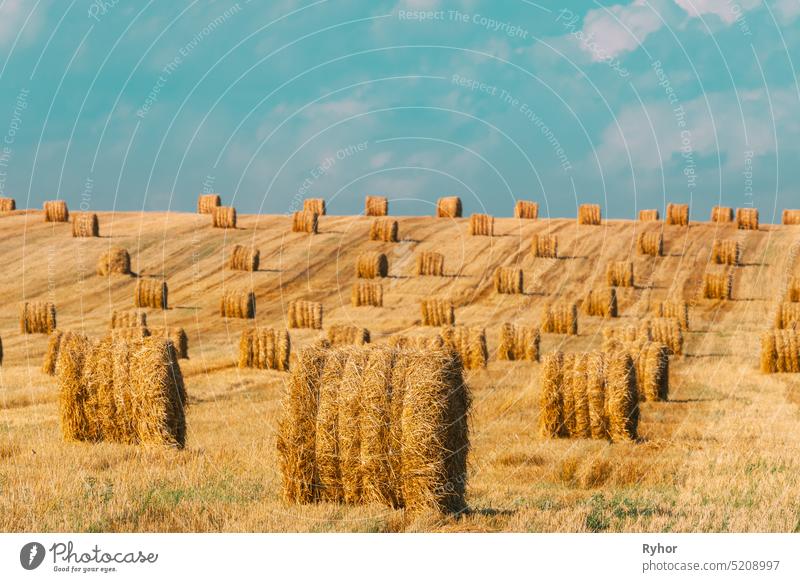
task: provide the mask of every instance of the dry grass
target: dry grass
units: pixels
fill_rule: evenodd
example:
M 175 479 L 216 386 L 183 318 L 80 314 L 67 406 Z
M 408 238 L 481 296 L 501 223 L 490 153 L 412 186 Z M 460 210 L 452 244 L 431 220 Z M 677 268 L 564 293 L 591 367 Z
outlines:
M 99 220 L 96 213 L 74 213 L 72 223 L 72 237 L 99 237 Z
M 485 368 L 488 361 L 488 351 L 485 330 L 479 327 L 453 326 L 445 326 L 439 332 L 445 347 L 455 351 L 459 356 L 463 364 L 464 369 L 473 370 Z
M 800 210 L 794 209 L 784 209 L 782 212 L 782 225 L 796 225 L 800 224 Z
M 288 331 L 271 329 L 249 329 L 243 331 L 239 343 L 239 349 L 238 368 L 244 368 L 265 369 L 283 371 L 289 371 L 291 351 L 291 341 Z
M 69 222 L 69 211 L 66 202 L 62 200 L 56 200 L 54 201 L 48 201 L 44 202 L 43 206 L 45 221 L 48 222 Z
M 110 327 L 113 329 L 117 328 L 140 327 L 147 327 L 147 321 L 146 312 L 135 310 L 116 311 L 116 310 L 112 312 Z
M 660 221 L 660 214 L 658 209 L 645 209 L 639 211 L 638 220 L 642 222 Z
M 212 214 L 214 208 L 221 206 L 221 197 L 217 194 L 202 194 L 198 196 L 197 205 L 197 213 L 202 214 Z
M 539 361 L 540 353 L 540 335 L 539 330 L 534 327 L 516 325 L 511 323 L 506 323 L 501 327 L 500 342 L 498 353 L 499 360 L 514 361 L 520 361 L 524 360 L 533 361 Z
M 251 247 L 246 247 L 238 244 L 233 246 L 228 263 L 229 269 L 252 272 L 258 271 L 260 262 L 260 253 L 259 249 Z
M 351 304 L 355 307 L 368 306 L 383 307 L 383 284 L 366 281 L 359 281 L 353 284 L 351 295 Z
M 469 231 L 471 236 L 487 236 L 491 237 L 494 236 L 494 217 L 486 214 L 472 214 L 470 217 L 470 227 Z
M 679 355 L 683 355 L 683 349 L 684 339 L 678 319 L 671 317 L 658 317 L 645 320 L 641 323 L 640 337 L 650 337 L 652 341 L 661 343 L 667 346 L 670 354 Z
M 379 196 L 366 196 L 365 201 L 365 216 L 375 216 L 373 217 L 387 216 L 389 213 L 389 202 L 387 197 Z
M 686 301 L 678 300 L 665 300 L 656 303 L 651 310 L 651 314 L 655 317 L 673 318 L 677 319 L 679 326 L 682 331 L 689 331 L 689 307 Z
M 711 213 L 711 223 L 729 223 L 733 222 L 734 218 L 734 213 L 732 208 L 719 206 L 713 206 Z
M 762 373 L 768 374 L 777 373 L 800 373 L 800 337 L 795 329 L 789 330 L 773 330 L 762 333 L 761 338 L 760 368 Z
M 658 257 L 663 255 L 663 235 L 659 232 L 644 232 L 637 235 L 637 253 L 640 255 L 645 255 Z
M 118 246 L 114 246 L 100 256 L 98 260 L 96 271 L 99 276 L 107 276 L 113 274 L 121 274 L 128 275 L 131 273 L 130 256 L 126 249 Z
M 437 199 L 436 213 L 436 217 L 441 218 L 458 218 L 462 217 L 462 203 L 460 197 L 445 197 Z
M 228 318 L 255 319 L 256 303 L 255 293 L 251 291 L 235 290 L 228 290 L 223 293 L 220 300 L 220 316 Z
M 522 269 L 506 267 L 498 267 L 495 271 L 493 280 L 495 291 L 500 294 L 524 294 L 524 278 Z
M 584 313 L 590 316 L 598 316 L 608 318 L 614 318 L 618 317 L 618 306 L 616 288 L 613 287 L 602 289 L 593 289 L 588 292 L 583 303 L 583 309 Z
M 777 305 L 777 307 L 774 319 L 774 329 L 800 329 L 800 303 L 792 302 L 782 302 Z
M 741 248 L 738 241 L 728 240 L 714 240 L 712 246 L 711 258 L 713 263 L 724 265 L 737 266 L 740 264 Z
M 211 216 L 212 214 L 212 226 L 215 228 L 235 229 L 237 225 L 237 213 L 235 207 L 216 206 L 212 208 Z
M 20 331 L 24 334 L 41 333 L 48 334 L 52 332 L 56 329 L 56 310 L 55 306 L 52 302 L 36 301 L 31 302 L 24 302 L 20 304 Z
M 416 254 L 416 274 L 419 276 L 444 276 L 444 255 L 441 253 L 430 251 L 423 251 Z
M 312 234 L 318 234 L 319 214 L 314 212 L 304 211 L 294 212 L 292 218 L 292 232 Z
M 705 273 L 703 276 L 703 284 L 702 289 L 703 297 L 709 299 L 716 299 L 731 300 L 733 287 L 733 271 L 724 271 L 726 272 Z
M 759 230 L 759 211 L 755 208 L 737 208 L 736 213 L 736 222 L 738 230 Z
M 615 287 L 634 287 L 634 270 L 632 261 L 615 261 L 608 264 L 606 270 L 606 282 L 608 286 Z
M 134 292 L 134 307 L 141 308 L 168 309 L 168 287 L 166 281 L 157 279 L 143 278 L 138 278 L 136 284 Z
M 667 205 L 665 221 L 667 225 L 689 226 L 689 208 L 688 204 L 675 204 L 671 203 Z
M 0 197 L 0 212 L 11 212 L 16 210 L 16 202 L 14 198 L 4 197 Z
M 558 238 L 554 235 L 543 235 L 535 234 L 532 236 L 531 247 L 531 252 L 534 257 L 547 258 L 558 258 Z
M 519 200 L 515 203 L 514 217 L 520 219 L 537 220 L 539 213 L 539 204 L 533 201 Z
M 328 328 L 327 333 L 327 340 L 331 346 L 355 345 L 360 346 L 370 343 L 371 336 L 368 329 L 350 325 L 340 324 L 336 324 Z
M 326 203 L 324 199 L 318 198 L 314 198 L 312 199 L 305 199 L 303 203 L 303 211 L 305 212 L 317 214 L 319 216 L 323 216 L 327 214 L 326 210 Z
M 422 320 L 422 325 L 438 327 L 455 325 L 455 315 L 453 302 L 449 300 L 437 298 L 425 298 L 420 301 Z
M 581 204 L 578 209 L 578 214 L 577 221 L 579 225 L 601 225 L 602 218 L 600 205 L 596 204 Z
M 288 323 L 288 327 L 293 329 L 297 328 L 322 329 L 323 315 L 323 308 L 322 303 L 303 300 L 295 300 L 289 302 L 287 314 Z
M 388 277 L 389 265 L 388 258 L 385 253 L 375 252 L 364 252 L 359 255 L 356 261 L 356 277 L 363 279 L 367 279 L 384 278 Z
M 388 219 L 374 219 L 370 228 L 370 241 L 395 242 L 399 242 L 399 226 L 397 221 Z
M 544 305 L 540 328 L 542 333 L 551 333 L 573 335 L 578 335 L 578 316 L 576 304 L 564 301 L 558 301 Z

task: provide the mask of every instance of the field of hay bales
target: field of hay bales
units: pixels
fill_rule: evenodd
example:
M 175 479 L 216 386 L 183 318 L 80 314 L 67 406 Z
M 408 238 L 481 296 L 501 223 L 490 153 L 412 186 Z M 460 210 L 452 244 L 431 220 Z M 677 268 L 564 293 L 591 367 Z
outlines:
M 208 215 L 181 213 L 99 213 L 100 237 L 73 237 L 70 222 L 46 222 L 38 210 L 0 216 L 0 298 L 0 334 L 4 354 L 0 370 L 0 531 L 242 532 L 349 531 L 698 532 L 800 532 L 800 375 L 760 373 L 761 336 L 772 328 L 790 276 L 800 274 L 792 247 L 800 235 L 800 227 L 759 224 L 757 230 L 737 229 L 737 222 L 674 224 L 663 228 L 663 257 L 637 253 L 638 222 L 602 219 L 602 225 L 578 225 L 575 218 L 533 220 L 495 217 L 492 236 L 471 236 L 470 218 L 390 217 L 398 222 L 399 242 L 369 240 L 374 217 L 319 215 L 317 235 L 293 231 L 292 217 L 238 214 L 234 228 L 213 228 Z M 239 366 L 242 332 L 253 329 L 287 329 L 290 301 L 314 301 L 324 308 L 323 329 L 290 328 L 292 354 L 317 342 L 335 325 L 368 329 L 371 344 L 389 344 L 391 335 L 435 337 L 442 328 L 421 326 L 420 301 L 429 297 L 453 302 L 458 327 L 484 330 L 489 363 L 463 371 L 472 397 L 465 513 L 458 515 L 408 511 L 379 504 L 349 505 L 327 502 L 296 506 L 284 502 L 276 443 L 288 375 L 285 371 Z M 148 327 L 186 330 L 189 358 L 179 361 L 187 394 L 185 449 L 63 441 L 60 424 L 58 382 L 42 369 L 50 338 L 42 333 L 20 333 L 20 302 L 52 302 L 57 310 L 57 328 L 99 339 L 108 334 L 113 313 L 133 310 L 137 276 L 168 283 L 168 309 L 145 307 Z M 663 301 L 687 301 L 690 329 L 682 329 L 682 355 L 669 356 L 669 400 L 639 402 L 638 441 L 622 442 L 585 438 L 542 437 L 539 415 L 541 362 L 533 358 L 498 358 L 504 323 L 538 329 L 544 306 L 558 302 L 581 305 L 591 290 L 607 288 L 606 266 L 613 262 L 631 262 L 636 284 L 616 289 L 618 317 L 591 316 L 579 309 L 578 335 L 540 333 L 539 353 L 600 351 L 604 328 L 640 327 Z M 728 238 L 742 244 L 730 299 L 704 299 L 704 275 L 713 269 L 712 243 Z M 389 275 L 381 279 L 383 307 L 352 304 L 358 257 L 367 252 L 385 254 Z M 226 290 L 252 290 L 258 307 L 254 320 L 220 316 L 220 302 Z M 96 274 L 99 257 L 117 246 L 130 252 L 130 273 Z M 524 293 L 496 293 L 494 275 L 500 267 L 523 270 Z M 446 266 L 443 276 L 417 276 L 417 254 L 441 252 Z M 257 270 L 233 270 L 228 263 L 236 245 L 261 252 Z M 533 257 L 532 236 L 558 236 L 558 258 Z

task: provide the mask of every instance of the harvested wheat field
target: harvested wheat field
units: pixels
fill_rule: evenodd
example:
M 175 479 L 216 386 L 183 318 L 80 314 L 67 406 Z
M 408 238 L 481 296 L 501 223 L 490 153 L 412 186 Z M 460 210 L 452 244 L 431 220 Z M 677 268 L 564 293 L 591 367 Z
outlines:
M 374 217 L 324 215 L 322 230 L 293 228 L 293 217 L 239 214 L 224 232 L 210 227 L 210 216 L 194 213 L 97 212 L 104 238 L 70 236 L 70 226 L 45 221 L 41 209 L 5 214 L 0 221 L 0 257 L 5 275 L 0 281 L 0 327 L 4 354 L 0 377 L 0 531 L 249 532 L 344 531 L 699 532 L 800 531 L 800 374 L 779 372 L 797 369 L 798 344 L 794 330 L 773 330 L 777 303 L 786 294 L 788 275 L 800 276 L 791 247 L 797 236 L 796 227 L 760 223 L 757 230 L 702 221 L 663 229 L 664 256 L 636 253 L 640 223 L 603 217 L 592 209 L 578 225 L 576 218 L 524 220 L 512 217 L 514 204 L 494 219 L 493 236 L 473 236 L 455 201 L 438 213 L 450 218 L 392 216 L 403 236 L 398 242 L 370 239 Z M 112 430 L 102 421 L 112 382 L 99 381 L 100 404 L 82 403 L 99 429 L 87 441 L 64 441 L 60 384 L 80 393 L 81 382 L 68 383 L 81 347 L 60 345 L 61 376 L 42 370 L 49 344 L 59 336 L 20 332 L 20 303 L 51 303 L 58 314 L 58 329 L 85 335 L 93 346 L 86 364 L 113 379 L 129 368 L 146 398 L 171 398 L 185 386 L 185 427 L 171 428 L 163 442 Z M 678 315 L 661 308 L 662 302 L 688 307 L 689 329 L 681 325 L 681 354 L 668 356 L 668 397 L 662 397 L 655 379 L 638 395 L 629 358 L 602 356 L 603 338 L 640 332 L 644 320 Z M 630 262 L 637 286 L 616 288 L 616 319 L 579 313 L 577 334 L 540 331 L 544 305 L 582 306 L 591 291 L 606 288 L 606 264 Z M 443 455 L 428 429 L 444 426 L 452 411 L 441 390 L 462 372 L 470 397 L 469 434 L 450 441 L 460 464 L 467 455 L 466 481 Z M 111 313 L 132 310 L 137 281 L 169 282 L 169 301 L 141 301 L 152 337 L 107 339 Z M 364 393 L 343 391 L 334 408 L 319 406 L 307 395 L 294 401 L 306 432 L 283 433 L 281 454 L 277 447 L 285 396 L 298 389 L 298 366 L 324 366 L 304 376 L 323 403 L 343 381 L 352 389 L 365 374 Z M 704 293 L 704 278 L 715 239 L 741 242 L 734 293 Z M 311 360 L 299 356 L 331 331 L 368 328 L 371 347 L 345 346 L 344 350 L 375 350 L 372 356 Z M 288 471 L 328 470 L 333 483 L 309 504 L 288 500 L 282 467 Z M 258 308 L 252 320 L 220 316 L 220 297 L 229 289 L 252 289 Z M 357 279 L 358 258 L 367 252 L 386 254 L 392 276 L 373 281 Z M 232 244 L 261 251 L 258 271 L 225 268 Z M 524 271 L 525 293 L 495 293 L 495 273 L 502 267 Z M 465 504 L 426 502 L 437 480 L 453 476 Z M 408 347 L 442 346 L 441 333 L 463 353 L 457 357 L 445 346 L 435 362 L 419 368 Z M 422 470 L 384 481 L 382 471 L 396 470 L 386 451 L 399 450 Z M 530 251 L 534 235 L 558 237 L 558 259 L 542 259 Z M 110 243 L 129 252 L 127 276 L 108 276 Z M 161 337 L 182 328 L 192 354 L 180 361 Z M 570 419 L 568 429 L 542 435 L 541 403 L 555 416 Z M 434 266 L 420 270 L 416 257 L 439 252 L 447 270 Z M 125 341 L 110 373 L 103 351 Z M 337 487 L 344 475 L 363 475 L 362 481 L 348 479 L 341 504 Z M 443 301 L 425 314 L 432 327 L 423 325 L 422 300 Z M 311 443 L 314 457 L 293 456 Z M 386 425 L 374 422 L 379 413 L 395 420 Z M 333 446 L 334 458 L 312 446 Z

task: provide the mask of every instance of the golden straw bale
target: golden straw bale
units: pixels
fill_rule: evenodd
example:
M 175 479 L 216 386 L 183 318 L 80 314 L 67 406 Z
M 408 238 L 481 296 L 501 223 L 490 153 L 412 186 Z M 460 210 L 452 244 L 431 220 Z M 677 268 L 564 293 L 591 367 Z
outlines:
M 316 212 L 300 211 L 292 214 L 292 232 L 306 233 L 311 234 L 317 234 L 318 232 L 319 215 Z
M 591 438 L 591 429 L 589 399 L 590 361 L 594 356 L 591 352 L 575 353 L 573 367 L 571 371 L 572 375 L 571 387 L 572 413 L 573 419 L 570 425 L 571 430 L 570 436 L 576 438 Z M 570 373 L 566 369 L 564 373 Z
M 780 302 L 777 307 L 774 319 L 774 329 L 800 329 L 800 303 L 792 302 Z
M 235 229 L 237 224 L 237 213 L 234 207 L 216 206 L 212 208 L 212 226 L 215 228 L 230 228 Z
M 365 212 L 366 216 L 387 216 L 389 213 L 388 209 L 389 207 L 389 202 L 387 197 L 379 196 L 371 196 L 367 195 L 365 201 Z
M 800 302 L 800 277 L 794 277 L 788 278 L 786 289 L 785 300 L 791 302 Z
M 667 346 L 670 354 L 679 355 L 683 355 L 683 345 L 684 339 L 678 319 L 673 317 L 655 317 L 655 318 L 644 320 L 641 325 L 639 337 L 647 337 L 648 332 L 652 341 L 661 343 Z
M 419 336 L 397 335 L 389 336 L 388 341 L 389 347 L 400 349 L 423 350 L 432 350 L 444 348 L 444 342 L 441 335 L 429 336 Z
M 370 343 L 370 333 L 368 329 L 344 324 L 331 325 L 327 332 L 327 338 L 331 346 L 354 345 L 364 345 Z
M 315 446 L 316 481 L 315 486 L 321 501 L 342 502 L 344 497 L 340 459 L 339 426 L 339 408 L 342 380 L 346 363 L 351 351 L 344 349 L 336 349 L 327 353 L 320 377 L 315 431 L 316 435 Z M 346 422 L 350 419 L 342 418 Z
M 639 255 L 658 256 L 663 256 L 663 237 L 661 233 L 657 232 L 644 232 L 637 235 L 637 252 Z
M 534 257 L 549 258 L 558 258 L 558 238 L 554 235 L 544 235 L 534 234 L 532 237 L 531 252 Z
M 540 329 L 542 333 L 552 333 L 574 335 L 578 335 L 578 316 L 576 304 L 564 301 L 558 301 L 553 303 L 548 303 L 544 307 Z
M 62 200 L 56 200 L 54 201 L 47 201 L 43 204 L 45 220 L 47 222 L 69 222 L 69 211 L 66 202 Z
M 20 329 L 23 334 L 41 333 L 48 334 L 56 329 L 56 310 L 54 304 L 50 302 L 37 301 L 35 302 L 24 302 L 20 304 Z
M 59 383 L 59 404 L 60 420 L 62 435 L 65 441 L 81 441 L 87 439 L 90 431 L 88 420 L 86 416 L 85 405 L 88 396 L 83 381 L 83 369 L 90 343 L 88 338 L 79 334 L 65 333 L 61 338 L 55 370 Z
M 600 204 L 581 204 L 578 209 L 578 214 L 577 221 L 579 225 L 601 225 L 602 220 Z
M 606 355 L 606 407 L 608 419 L 608 430 L 610 438 L 614 441 L 621 441 L 636 440 L 638 437 L 639 407 L 635 365 L 630 355 L 624 352 L 615 352 Z
M 575 430 L 575 403 L 573 387 L 574 377 L 574 372 L 576 357 L 576 353 L 565 353 L 563 357 L 562 382 L 561 390 L 563 405 L 562 420 L 563 418 L 562 436 L 568 437 L 574 434 Z
M 146 312 L 142 311 L 134 310 L 118 311 L 116 310 L 112 312 L 110 328 L 116 328 L 139 327 L 147 327 L 147 319 Z
M 607 285 L 614 287 L 634 287 L 634 269 L 632 261 L 613 261 L 607 265 L 606 272 L 606 277 Z
M 687 302 L 680 300 L 666 300 L 655 304 L 651 312 L 654 317 L 658 317 L 673 318 L 677 319 L 680 328 L 683 332 L 689 330 L 689 308 Z
M 351 295 L 351 304 L 355 307 L 368 306 L 383 307 L 383 284 L 369 281 L 358 281 L 353 284 Z
M 419 276 L 444 276 L 444 255 L 438 252 L 426 251 L 422 251 L 416 255 L 416 274 Z
M 250 329 L 243 331 L 240 339 L 238 367 L 245 368 L 268 369 L 282 371 L 289 371 L 291 351 L 291 343 L 288 331 L 271 329 Z
M 542 365 L 540 373 L 539 420 L 540 433 L 545 438 L 556 438 L 560 436 L 565 436 L 563 414 L 564 409 L 562 388 L 563 384 L 564 362 L 564 355 L 561 351 L 545 355 L 542 359 Z
M 260 253 L 259 249 L 251 247 L 247 247 L 235 244 L 230 255 L 228 265 L 230 269 L 244 271 L 253 272 L 258 271 L 260 260 Z
M 638 393 L 640 400 L 651 401 L 667 400 L 669 389 L 669 361 L 670 349 L 663 343 L 644 340 L 626 341 L 610 340 L 603 343 L 603 351 L 607 353 L 622 351 L 630 355 L 634 362 L 636 370 L 636 381 Z
M 736 217 L 737 229 L 742 230 L 759 230 L 759 211 L 755 208 L 737 208 L 736 213 Z
M 618 317 L 618 307 L 617 296 L 615 286 L 603 289 L 593 289 L 588 292 L 583 304 L 583 310 L 587 315 L 604 317 L 609 318 L 614 318 Z
M 494 277 L 494 287 L 496 292 L 500 294 L 524 294 L 524 286 L 523 269 L 504 267 L 499 267 L 495 270 Z
M 327 215 L 326 208 L 326 203 L 324 199 L 318 198 L 314 198 L 312 199 L 305 199 L 303 202 L 303 211 L 316 214 L 319 216 Z
M 436 216 L 440 218 L 458 218 L 462 217 L 462 203 L 460 197 L 446 197 L 438 199 L 436 209 Z
M 656 221 L 660 221 L 660 214 L 658 209 L 645 209 L 639 211 L 638 220 L 643 222 Z
M 72 227 L 72 237 L 99 237 L 99 221 L 96 213 L 78 213 L 73 214 Z
M 666 210 L 666 216 L 665 221 L 667 225 L 689 226 L 689 204 L 678 204 L 668 203 Z
M 256 303 L 255 293 L 251 291 L 244 291 L 231 290 L 223 292 L 220 302 L 220 316 L 228 318 L 255 319 Z
M 522 200 L 518 200 L 515 205 L 514 214 L 514 218 L 535 220 L 538 219 L 539 211 L 539 204 L 532 201 Z
M 151 330 L 151 334 L 156 337 L 171 340 L 176 351 L 176 355 L 178 359 L 189 359 L 188 351 L 189 349 L 188 340 L 188 336 L 183 327 L 158 327 Z
M 650 341 L 651 339 L 649 326 L 643 327 L 638 327 L 635 325 L 631 324 L 617 327 L 604 327 L 602 330 L 603 340 L 617 340 L 623 342 L 630 342 L 638 340 L 645 340 Z M 603 351 L 607 351 L 604 347 Z
M 81 338 L 89 340 L 85 336 L 69 331 L 63 331 L 55 330 L 48 335 L 48 343 L 43 361 L 42 369 L 43 373 L 52 376 L 56 374 L 56 366 L 61 345 L 64 338 L 74 335 L 79 335 Z
M 772 330 L 762 333 L 761 340 L 760 367 L 762 373 L 800 373 L 800 337 L 795 329 L 787 330 Z
M 395 242 L 399 242 L 399 229 L 398 222 L 394 220 L 377 218 L 373 220 L 370 229 L 370 241 Z
M 197 213 L 202 214 L 212 214 L 213 208 L 221 206 L 221 198 L 219 194 L 202 194 L 198 196 L 197 205 Z
M 485 368 L 488 360 L 488 352 L 485 331 L 483 328 L 476 327 L 456 326 L 446 326 L 441 329 L 440 333 L 444 346 L 454 351 L 458 354 L 462 361 L 464 369 L 472 370 Z
M 134 307 L 141 308 L 168 309 L 168 289 L 166 281 L 156 279 L 140 278 L 137 281 L 134 294 Z
M 362 392 L 361 388 L 364 384 L 365 369 L 368 362 L 369 354 L 367 350 L 354 350 L 349 355 L 343 371 L 339 391 L 339 416 L 338 420 L 340 465 L 342 478 L 343 499 L 346 503 L 362 503 L 362 483 L 364 474 L 362 470 L 361 457 L 362 440 L 360 419 L 362 411 Z
M 289 328 L 299 328 L 322 329 L 323 313 L 323 307 L 321 303 L 302 300 L 289 301 L 287 316 Z
M 606 359 L 605 354 L 598 352 L 590 352 L 585 360 L 586 376 L 586 394 L 589 418 L 589 432 L 592 439 L 609 439 L 609 422 L 606 407 Z
M 539 330 L 534 327 L 521 326 L 510 323 L 505 323 L 501 328 L 501 336 L 498 357 L 501 360 L 514 361 L 526 360 L 533 361 L 539 361 L 540 349 L 540 342 L 541 340 Z
M 794 209 L 784 209 L 782 212 L 782 225 L 796 225 L 800 224 L 800 210 Z
M 100 256 L 97 265 L 97 274 L 101 276 L 107 276 L 113 273 L 126 275 L 131 273 L 130 260 L 130 256 L 127 250 L 121 247 L 114 246 Z
M 455 320 L 454 305 L 452 301 L 438 298 L 427 298 L 420 300 L 422 320 L 422 325 L 438 327 L 443 326 L 450 326 L 455 324 Z
M 712 244 L 711 258 L 713 263 L 734 266 L 740 265 L 741 249 L 739 241 L 727 240 L 717 240 L 715 239 Z
M 112 339 L 133 340 L 138 340 L 152 335 L 147 327 L 138 326 L 140 327 L 123 327 L 111 329 L 109 335 Z
M 470 235 L 475 236 L 487 236 L 491 237 L 494 236 L 494 217 L 486 214 L 472 214 L 470 218 Z
M 729 223 L 733 222 L 734 218 L 734 213 L 732 208 L 719 206 L 713 206 L 711 213 L 711 223 Z
M 10 212 L 16 210 L 16 202 L 14 198 L 0 197 L 0 212 Z
M 388 277 L 389 265 L 388 259 L 386 254 L 378 252 L 364 252 L 359 255 L 356 262 L 356 274 L 358 278 L 365 279 L 384 278 Z
M 704 273 L 703 282 L 703 297 L 709 299 L 719 299 L 728 300 L 732 299 L 733 279 L 733 271 L 725 271 L 727 272 L 709 273 Z

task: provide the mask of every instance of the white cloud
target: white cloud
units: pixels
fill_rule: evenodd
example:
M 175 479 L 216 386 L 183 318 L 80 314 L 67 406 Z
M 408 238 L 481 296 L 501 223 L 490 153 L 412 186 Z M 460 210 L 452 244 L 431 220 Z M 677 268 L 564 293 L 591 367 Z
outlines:
M 10 45 L 16 37 L 20 29 L 25 23 L 28 20 L 23 36 L 34 36 L 38 28 L 39 18 L 37 14 L 29 15 L 33 4 L 24 0 L 0 0 L 0 45 Z
M 583 35 L 587 42 L 582 42 L 583 49 L 591 53 L 592 60 L 597 61 L 635 50 L 650 34 L 658 30 L 663 24 L 661 19 L 652 6 L 645 0 L 636 0 L 630 5 L 613 5 L 607 8 L 590 10 L 584 17 L 583 26 Z
M 384 167 L 391 159 L 391 154 L 388 152 L 383 152 L 370 157 L 370 167 L 375 169 Z
M 800 0 L 775 0 L 773 8 L 779 20 L 782 24 L 788 24 L 794 21 L 800 14 Z
M 717 16 L 724 22 L 728 24 L 735 22 L 738 17 L 742 12 L 753 9 L 761 4 L 761 0 L 674 0 L 690 17 L 701 17 L 707 14 L 712 14 Z

